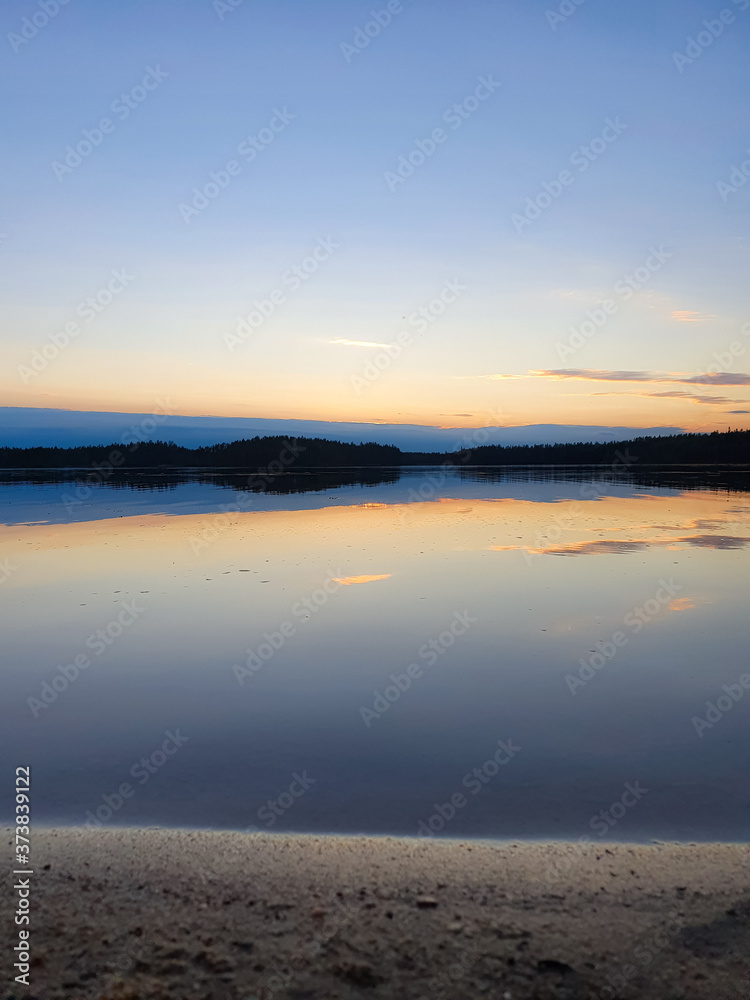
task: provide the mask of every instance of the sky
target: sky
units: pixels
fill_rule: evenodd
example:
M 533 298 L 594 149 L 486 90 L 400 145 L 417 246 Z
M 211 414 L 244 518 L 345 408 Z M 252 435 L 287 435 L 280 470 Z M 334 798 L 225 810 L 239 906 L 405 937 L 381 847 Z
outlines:
M 747 303 L 750 136 L 747 90 L 750 0 L 633 2 L 518 0 L 395 0 L 362 4 L 348 0 L 132 0 L 126 5 L 90 0 L 8 0 L 0 13 L 5 152 L 2 163 L 0 400 L 4 406 L 152 414 L 167 399 L 174 415 L 451 427 L 550 425 L 708 430 L 750 426 L 750 314 Z

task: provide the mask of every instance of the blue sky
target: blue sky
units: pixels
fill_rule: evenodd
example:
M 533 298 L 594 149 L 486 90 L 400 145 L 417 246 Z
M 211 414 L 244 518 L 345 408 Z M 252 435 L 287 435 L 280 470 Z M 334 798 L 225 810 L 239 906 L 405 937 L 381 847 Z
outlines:
M 747 61 L 749 14 L 740 3 L 678 2 L 614 4 L 587 0 L 553 28 L 546 13 L 559 4 L 407 0 L 367 47 L 348 57 L 342 50 L 385 4 L 243 0 L 233 11 L 207 0 L 119 5 L 70 0 L 23 46 L 7 37 L 41 9 L 37 2 L 10 0 L 1 13 L 6 152 L 3 164 L 3 397 L 7 405 L 146 412 L 167 395 L 182 414 L 482 426 L 500 410 L 507 425 L 550 423 L 706 428 L 747 425 L 747 383 L 705 387 L 702 402 L 684 383 L 670 389 L 666 376 L 700 374 L 723 355 L 722 371 L 747 371 L 747 229 L 749 185 L 721 197 L 716 185 L 748 157 Z M 438 127 L 446 140 L 393 191 L 385 177 Z M 735 17 L 696 59 L 678 69 L 674 57 L 725 8 Z M 239 164 L 236 176 L 187 223 L 179 209 L 232 160 Z M 52 166 L 106 117 L 113 123 L 99 145 L 68 173 Z M 567 168 L 573 179 L 520 233 L 512 220 Z M 284 298 L 245 341 L 228 347 L 226 336 L 276 289 Z M 88 323 L 76 309 L 123 269 L 133 279 Z M 612 290 L 657 250 L 665 258 L 628 300 Z M 72 321 L 80 331 L 39 370 L 29 369 L 35 352 Z M 570 159 L 603 134 L 608 119 L 626 126 L 582 171 Z M 322 242 L 336 247 L 297 288 L 282 279 Z M 421 330 L 407 318 L 435 302 L 450 281 L 465 289 Z M 646 372 L 649 380 L 573 379 L 549 373 L 564 370 Z M 285 124 L 249 164 L 237 148 L 272 122 Z M 592 336 L 573 335 L 606 300 L 617 308 Z M 374 360 L 405 331 L 411 338 L 397 358 Z M 481 78 L 500 84 L 469 112 Z M 466 118 L 457 129 L 443 117 L 457 101 Z M 145 95 L 124 118 L 121 94 Z

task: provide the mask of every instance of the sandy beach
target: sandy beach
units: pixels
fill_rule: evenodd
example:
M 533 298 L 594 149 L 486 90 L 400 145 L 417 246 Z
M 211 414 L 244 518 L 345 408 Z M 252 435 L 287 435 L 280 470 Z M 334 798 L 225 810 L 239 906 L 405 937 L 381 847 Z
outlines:
M 3 999 L 74 1000 L 323 1000 L 361 997 L 448 1000 L 478 996 L 508 1000 L 615 998 L 649 1000 L 737 1000 L 750 995 L 750 851 L 740 845 L 585 845 L 273 835 L 155 829 L 57 829 L 36 830 L 31 884 L 30 987 L 13 982 L 7 946 L 3 954 Z M 6 941 L 19 941 L 6 909 Z

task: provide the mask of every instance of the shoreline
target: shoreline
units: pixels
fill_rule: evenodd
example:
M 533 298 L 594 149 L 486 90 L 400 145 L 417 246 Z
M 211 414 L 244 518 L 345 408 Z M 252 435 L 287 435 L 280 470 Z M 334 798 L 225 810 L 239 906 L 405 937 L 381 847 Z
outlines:
M 353 1000 L 358 997 L 451 1000 L 466 996 L 528 1000 L 666 1000 L 729 1000 L 750 994 L 750 849 L 739 843 L 650 844 L 467 840 L 188 830 L 160 827 L 36 827 L 32 840 L 30 988 L 13 983 L 5 949 L 2 999 L 87 1000 L 279 1000 Z
M 429 836 L 419 833 L 372 833 L 329 831 L 288 831 L 250 827 L 215 827 L 157 824 L 120 824 L 104 821 L 97 825 L 86 823 L 37 822 L 33 826 L 32 835 L 52 832 L 61 833 L 92 830 L 125 833 L 129 831 L 219 835 L 257 836 L 265 838 L 360 840 L 374 841 L 387 840 L 411 843 L 462 843 L 492 847 L 526 846 L 578 848 L 593 847 L 632 847 L 636 848 L 665 847 L 673 848 L 722 846 L 735 847 L 746 850 L 750 865 L 750 841 L 711 839 L 672 840 L 660 838 L 609 840 L 591 838 L 583 843 L 579 838 L 534 836 L 494 837 L 467 835 L 450 835 L 441 831 Z M 6 818 L 0 820 L 0 833 L 11 833 L 12 823 Z

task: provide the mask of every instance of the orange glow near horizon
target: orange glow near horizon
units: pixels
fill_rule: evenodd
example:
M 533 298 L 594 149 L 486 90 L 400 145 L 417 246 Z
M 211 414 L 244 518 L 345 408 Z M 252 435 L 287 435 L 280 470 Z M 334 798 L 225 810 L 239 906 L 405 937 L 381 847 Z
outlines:
M 695 394 L 708 397 L 712 391 L 736 401 L 711 405 L 694 401 L 689 395 L 664 397 L 645 395 L 638 385 L 603 394 L 602 383 L 535 377 L 504 380 L 476 379 L 382 379 L 355 396 L 347 384 L 326 376 L 315 387 L 292 380 L 280 387 L 277 380 L 266 380 L 264 386 L 241 384 L 244 380 L 228 375 L 199 386 L 175 377 L 130 389 L 125 382 L 111 387 L 96 381 L 74 385 L 60 385 L 57 391 L 43 391 L 42 384 L 24 388 L 5 382 L 2 404 L 6 406 L 136 414 L 166 412 L 177 416 L 293 420 L 399 425 L 410 424 L 440 428 L 511 427 L 541 424 L 624 426 L 636 429 L 651 427 L 679 427 L 696 432 L 750 427 L 750 399 L 745 405 L 740 394 L 748 395 L 747 388 L 733 387 L 715 390 L 700 386 Z M 100 390 L 91 391 L 90 385 L 102 385 Z

